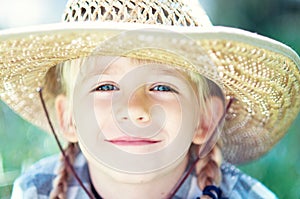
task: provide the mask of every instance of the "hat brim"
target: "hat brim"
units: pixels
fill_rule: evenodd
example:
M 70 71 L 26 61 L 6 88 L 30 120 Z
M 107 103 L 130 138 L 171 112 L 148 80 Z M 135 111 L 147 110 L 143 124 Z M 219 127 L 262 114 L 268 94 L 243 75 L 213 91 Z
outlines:
M 213 26 L 205 28 L 195 27 L 178 27 L 159 25 L 150 25 L 129 23 L 99 22 L 85 22 L 83 23 L 64 23 L 6 30 L 0 32 L 0 74 L 2 82 L 0 86 L 1 99 L 16 112 L 29 121 L 43 129 L 49 129 L 41 106 L 37 104 L 37 97 L 36 88 L 45 85 L 45 75 L 50 68 L 64 61 L 94 54 L 104 55 L 125 56 L 159 61 L 197 72 L 218 84 L 224 91 L 225 95 L 236 98 L 226 116 L 225 126 L 221 135 L 224 159 L 233 163 L 243 163 L 257 158 L 269 150 L 284 134 L 299 112 L 300 108 L 300 60 L 298 55 L 290 48 L 280 42 L 246 31 L 233 28 Z M 53 101 L 54 96 L 46 90 L 44 94 L 47 102 Z

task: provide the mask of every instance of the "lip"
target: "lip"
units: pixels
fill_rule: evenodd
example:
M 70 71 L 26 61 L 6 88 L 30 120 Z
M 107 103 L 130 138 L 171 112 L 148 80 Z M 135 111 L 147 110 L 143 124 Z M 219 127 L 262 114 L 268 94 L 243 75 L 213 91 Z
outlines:
M 136 146 L 149 145 L 158 143 L 162 141 L 163 140 L 157 140 L 145 138 L 126 137 L 118 137 L 120 138 L 112 139 L 106 139 L 103 141 L 109 142 L 116 145 L 123 146 Z

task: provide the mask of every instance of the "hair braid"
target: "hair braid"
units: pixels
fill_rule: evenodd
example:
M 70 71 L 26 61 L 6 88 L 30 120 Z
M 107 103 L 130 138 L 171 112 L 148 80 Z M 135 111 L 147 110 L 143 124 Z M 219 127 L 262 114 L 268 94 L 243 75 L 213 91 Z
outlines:
M 50 194 L 50 198 L 53 199 L 62 199 L 66 198 L 66 196 L 68 185 L 68 181 L 70 177 L 70 170 L 63 155 L 61 154 L 60 158 L 61 164 L 58 170 L 57 171 L 57 175 L 53 181 L 53 186 L 52 190 Z M 78 145 L 74 143 L 68 143 L 68 145 L 66 149 L 64 150 L 66 157 L 69 160 L 70 164 L 73 164 L 76 155 L 78 151 Z
M 211 185 L 219 185 L 221 181 L 221 172 L 220 168 L 222 160 L 222 155 L 220 147 L 219 147 L 217 143 L 210 152 L 203 158 L 199 160 L 196 166 L 196 170 L 198 185 L 202 191 L 206 186 Z

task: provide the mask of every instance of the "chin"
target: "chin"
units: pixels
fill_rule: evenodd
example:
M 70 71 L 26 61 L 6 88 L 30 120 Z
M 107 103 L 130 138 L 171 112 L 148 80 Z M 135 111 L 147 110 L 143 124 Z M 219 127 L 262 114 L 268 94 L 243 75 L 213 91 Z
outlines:
M 122 172 L 123 171 L 118 171 L 98 162 L 95 161 L 97 160 L 92 160 L 89 158 L 87 158 L 89 165 L 90 170 L 93 170 L 93 175 L 97 175 L 112 179 L 117 182 L 125 184 L 146 184 L 146 183 L 154 181 L 158 179 L 162 176 L 168 175 L 172 175 L 173 171 L 175 171 L 183 162 L 187 163 L 188 159 L 187 153 L 186 155 L 178 159 L 172 164 L 164 168 L 153 171 L 146 173 L 139 174 Z M 182 165 L 186 167 L 186 164 Z

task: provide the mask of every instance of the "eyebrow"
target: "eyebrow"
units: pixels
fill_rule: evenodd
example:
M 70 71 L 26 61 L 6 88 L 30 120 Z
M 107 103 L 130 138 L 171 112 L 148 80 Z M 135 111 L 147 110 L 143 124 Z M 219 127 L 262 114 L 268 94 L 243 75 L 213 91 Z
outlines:
M 107 75 L 110 76 L 119 76 L 119 74 L 113 73 L 108 73 L 106 69 L 113 65 L 118 58 L 119 57 L 111 57 L 107 59 L 108 58 L 102 57 L 104 58 L 92 58 L 87 60 L 84 69 L 80 72 L 85 73 L 85 75 L 84 80 L 89 78 L 93 76 Z M 129 63 L 133 65 L 140 64 L 138 67 L 142 67 L 148 65 L 152 66 L 151 71 L 155 72 L 154 74 L 160 75 L 164 75 L 176 77 L 180 77 L 186 79 L 186 75 L 180 70 L 175 66 L 173 66 L 166 64 L 153 61 L 145 60 L 134 59 L 130 59 Z

